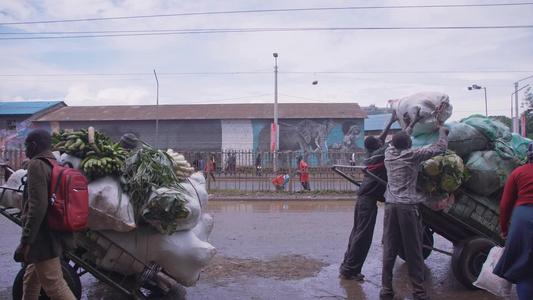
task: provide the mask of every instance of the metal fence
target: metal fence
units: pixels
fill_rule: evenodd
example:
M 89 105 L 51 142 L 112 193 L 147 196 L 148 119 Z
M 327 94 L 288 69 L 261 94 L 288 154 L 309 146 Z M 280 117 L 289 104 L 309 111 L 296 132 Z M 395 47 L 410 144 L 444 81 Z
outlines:
M 354 153 L 356 165 L 362 165 L 364 152 L 349 153 L 345 152 L 277 152 L 231 151 L 224 152 L 196 151 L 179 152 L 184 155 L 187 161 L 199 171 L 204 172 L 207 182 L 207 189 L 235 190 L 248 191 L 275 191 L 276 187 L 271 180 L 281 175 L 288 174 L 292 179 L 281 189 L 290 192 L 298 192 L 302 189 L 297 171 L 298 167 L 297 156 L 302 155 L 304 160 L 309 166 L 310 186 L 312 190 L 327 191 L 355 191 L 357 187 L 331 170 L 331 165 L 348 165 L 350 158 Z M 21 168 L 22 162 L 25 157 L 22 149 L 0 150 L 0 161 L 8 164 L 15 170 Z M 360 172 L 352 170 L 345 171 L 357 179 L 362 179 Z M 215 161 L 213 171 L 204 168 L 213 157 Z

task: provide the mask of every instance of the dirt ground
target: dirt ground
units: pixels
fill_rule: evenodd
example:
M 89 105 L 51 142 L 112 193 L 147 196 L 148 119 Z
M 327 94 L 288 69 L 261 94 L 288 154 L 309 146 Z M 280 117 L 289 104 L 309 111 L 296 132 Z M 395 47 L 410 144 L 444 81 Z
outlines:
M 272 260 L 268 261 L 264 261 L 256 259 L 246 259 L 222 257 L 216 257 L 211 261 L 210 265 L 203 270 L 201 278 L 206 280 L 224 278 L 232 278 L 242 276 L 254 276 L 266 278 L 273 278 L 281 280 L 293 280 L 302 279 L 315 276 L 322 268 L 329 265 L 319 260 L 307 258 L 301 255 L 286 255 L 284 256 L 279 256 Z

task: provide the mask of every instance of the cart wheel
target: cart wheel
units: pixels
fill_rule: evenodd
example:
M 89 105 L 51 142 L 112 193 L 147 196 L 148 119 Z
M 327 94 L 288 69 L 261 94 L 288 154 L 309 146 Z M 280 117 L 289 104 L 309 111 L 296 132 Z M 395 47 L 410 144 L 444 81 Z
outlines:
M 424 227 L 423 241 L 423 245 L 426 246 L 433 247 L 434 243 L 433 231 L 429 228 L 428 227 Z M 422 251 L 424 260 L 431 254 L 432 250 L 432 249 L 424 247 L 423 247 Z M 405 261 L 405 257 L 404 248 L 400 247 L 398 254 L 398 255 L 401 259 Z
M 470 237 L 463 240 L 456 246 L 453 252 L 451 261 L 453 274 L 460 283 L 470 289 L 477 289 L 472 283 L 476 280 L 480 273 L 483 265 L 490 251 L 496 244 L 496 243 L 489 239 L 475 235 L 474 237 Z
M 61 260 L 61 268 L 63 273 L 63 277 L 76 298 L 78 300 L 81 298 L 82 288 L 79 276 L 74 269 L 68 262 Z M 12 291 L 13 300 L 18 300 L 22 299 L 23 289 L 23 277 L 25 273 L 26 268 L 25 267 L 20 270 L 16 276 L 13 284 Z M 45 294 L 44 290 L 41 289 L 39 300 L 46 300 L 51 299 Z
M 163 299 L 164 300 L 181 300 L 185 299 L 186 294 L 186 290 L 182 285 L 175 283 L 177 284 L 172 285 L 168 291 Z

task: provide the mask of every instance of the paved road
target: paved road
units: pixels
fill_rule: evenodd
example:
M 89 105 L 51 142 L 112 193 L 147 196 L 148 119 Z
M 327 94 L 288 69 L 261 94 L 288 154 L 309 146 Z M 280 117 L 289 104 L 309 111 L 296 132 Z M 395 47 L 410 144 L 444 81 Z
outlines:
M 270 261 L 281 255 L 299 255 L 324 262 L 325 266 L 314 276 L 295 280 L 285 280 L 261 276 L 241 276 L 236 278 L 200 279 L 195 287 L 187 287 L 188 299 L 377 299 L 381 281 L 381 242 L 383 208 L 379 208 L 378 221 L 372 247 L 363 270 L 366 277 L 364 282 L 345 281 L 338 278 L 338 267 L 345 249 L 353 217 L 353 201 L 211 201 L 205 211 L 213 213 L 215 217 L 215 224 L 210 241 L 218 250 L 217 257 L 222 257 L 263 261 Z M 432 299 L 448 299 L 463 300 L 478 299 L 484 300 L 500 299 L 484 291 L 471 291 L 462 286 L 452 275 L 449 255 L 433 252 L 426 261 L 427 281 Z M 12 280 L 18 270 L 18 265 L 12 261 L 12 254 L 18 241 L 20 229 L 5 218 L 0 217 L 0 267 L 3 271 L 0 276 L 0 299 L 9 299 Z M 81 280 L 84 286 L 83 299 L 121 299 L 119 294 L 88 275 L 84 275 Z M 398 259 L 394 272 L 397 296 L 410 297 L 411 290 L 405 263 Z M 451 252 L 453 248 L 450 242 L 439 236 L 435 236 L 435 247 Z M 514 290 L 512 300 L 517 298 Z

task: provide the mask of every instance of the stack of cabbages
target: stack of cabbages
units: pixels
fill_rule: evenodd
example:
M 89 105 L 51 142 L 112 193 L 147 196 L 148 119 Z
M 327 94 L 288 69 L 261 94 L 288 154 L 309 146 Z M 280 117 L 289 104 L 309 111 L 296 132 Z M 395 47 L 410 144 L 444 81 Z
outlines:
M 473 115 L 458 122 L 445 122 L 452 114 L 452 106 L 447 95 L 440 93 L 421 93 L 392 102 L 392 106 L 400 120 L 400 125 L 404 128 L 403 117 L 406 114 L 414 119 L 417 110 L 420 109 L 420 115 L 424 118 L 414 127 L 412 137 L 413 147 L 427 147 L 439 139 L 438 127 L 440 123 L 450 129 L 448 151 L 421 164 L 418 183 L 419 195 L 427 206 L 436 211 L 451 207 L 458 200 L 462 206 L 471 205 L 468 200 L 473 199 L 491 208 L 495 212 L 499 212 L 499 204 L 505 183 L 512 171 L 525 162 L 527 148 L 531 140 L 511 132 L 509 128 L 499 121 L 489 119 L 481 115 Z M 484 224 L 495 230 L 498 223 L 491 220 Z
M 145 145 L 141 149 L 131 153 L 125 163 L 124 167 L 138 166 L 141 158 L 150 161 L 154 158 L 154 167 L 158 165 L 160 171 L 166 167 L 156 164 L 167 164 L 169 172 L 173 170 L 175 176 L 169 176 L 169 180 L 176 179 L 176 183 L 164 188 L 161 182 L 141 191 L 125 191 L 128 184 L 124 174 L 120 177 L 116 176 L 108 176 L 95 179 L 89 183 L 89 201 L 90 207 L 88 229 L 100 232 L 112 241 L 122 247 L 146 265 L 155 262 L 165 270 L 174 280 L 185 286 L 194 286 L 199 278 L 201 270 L 207 266 L 216 253 L 216 248 L 209 243 L 209 237 L 214 224 L 213 216 L 202 212 L 208 201 L 203 173 L 194 173 L 183 156 L 170 150 L 160 151 Z M 118 248 L 110 248 L 110 250 L 91 258 L 98 268 L 127 275 L 132 275 L 143 271 L 143 265 L 132 265 L 132 261 L 120 251 L 111 251 Z M 21 208 L 22 193 L 8 190 L 2 200 L 1 206 Z M 21 178 L 26 174 L 26 170 L 19 170 L 11 176 L 5 186 L 16 188 L 21 187 Z M 69 161 L 78 169 L 82 158 L 55 152 L 58 161 Z M 141 174 L 129 174 L 137 180 L 146 180 L 151 181 L 150 177 L 160 177 L 160 173 L 156 174 L 145 173 Z M 96 243 L 103 249 L 109 249 L 105 240 L 101 239 Z M 146 195 L 135 204 L 130 195 Z M 146 166 L 146 160 L 141 163 Z M 91 237 L 90 231 L 86 234 Z M 141 167 L 134 170 L 140 171 Z

